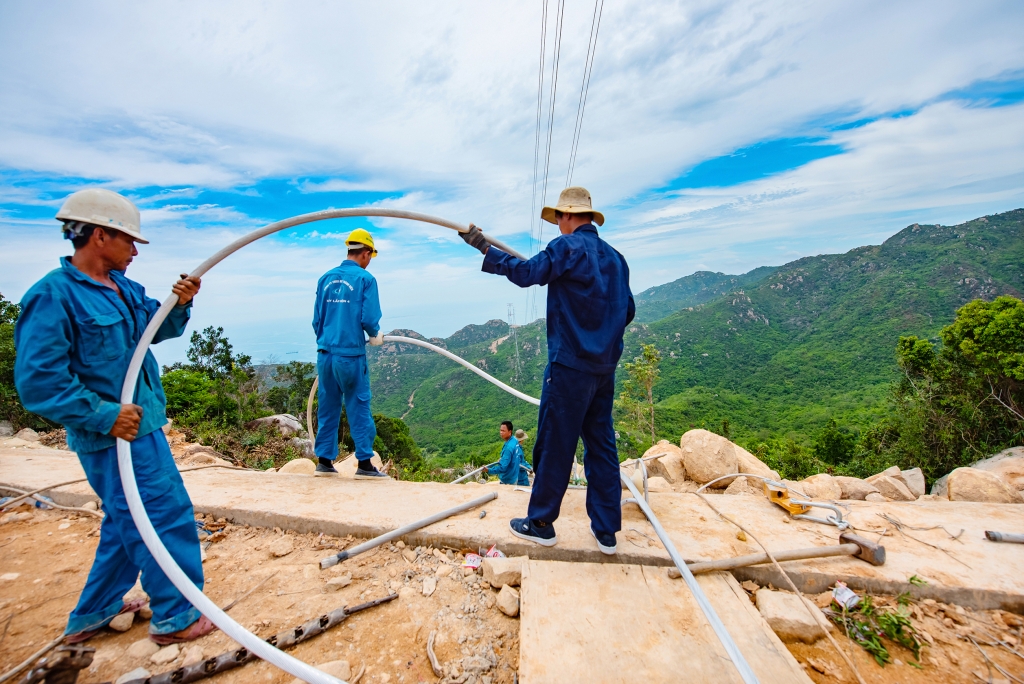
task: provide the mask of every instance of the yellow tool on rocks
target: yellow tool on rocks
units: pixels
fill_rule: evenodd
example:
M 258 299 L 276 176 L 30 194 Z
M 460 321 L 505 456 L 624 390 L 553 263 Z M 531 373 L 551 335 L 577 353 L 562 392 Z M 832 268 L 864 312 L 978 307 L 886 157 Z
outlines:
M 783 508 L 795 519 L 803 519 L 825 524 L 833 525 L 844 531 L 850 524 L 843 520 L 843 515 L 840 508 L 831 504 L 791 499 L 788 487 L 781 483 L 768 480 L 763 480 L 763 487 L 765 494 L 771 502 Z M 807 514 L 812 507 L 823 508 L 830 510 L 834 513 L 824 518 L 812 516 Z

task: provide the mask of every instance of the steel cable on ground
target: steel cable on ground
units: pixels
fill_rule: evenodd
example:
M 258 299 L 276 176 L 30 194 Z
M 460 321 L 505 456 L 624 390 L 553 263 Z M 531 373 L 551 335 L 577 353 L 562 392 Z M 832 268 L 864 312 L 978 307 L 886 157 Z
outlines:
M 325 673 L 276 648 L 241 626 L 208 598 L 185 574 L 171 555 L 153 526 L 139 492 L 132 460 L 130 443 L 119 438 L 117 442 L 118 468 L 129 511 L 141 537 L 147 548 L 167 577 L 187 600 L 229 637 L 254 654 L 304 681 L 314 684 L 340 684 L 341 680 Z M 291 227 L 327 219 L 351 217 L 380 217 L 408 219 L 439 225 L 464 233 L 468 231 L 468 226 L 425 214 L 380 208 L 361 208 L 357 209 L 333 209 L 301 215 L 276 222 L 246 234 L 215 253 L 191 272 L 192 276 L 202 276 L 227 256 L 261 238 Z M 132 404 L 142 364 L 157 331 L 177 302 L 177 295 L 171 293 L 148 323 L 132 356 L 122 387 L 121 403 Z M 496 239 L 485 236 L 489 243 L 508 253 L 523 257 Z
M 595 0 L 595 6 L 593 15 L 586 59 L 576 120 L 570 152 L 570 156 L 566 179 L 565 186 L 570 187 L 576 159 L 589 88 L 600 25 L 603 8 L 604 0 Z

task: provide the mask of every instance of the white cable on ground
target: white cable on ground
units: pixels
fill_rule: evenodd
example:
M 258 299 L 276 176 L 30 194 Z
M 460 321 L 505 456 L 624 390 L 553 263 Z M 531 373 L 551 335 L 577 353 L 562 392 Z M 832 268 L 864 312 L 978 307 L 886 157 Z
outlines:
M 141 537 L 160 567 L 178 590 L 204 615 L 232 639 L 262 659 L 311 684 L 345 684 L 341 681 L 281 651 L 239 625 L 207 597 L 184 573 L 170 554 L 151 523 L 140 496 L 133 468 L 129 443 L 118 437 L 117 446 L 119 471 L 129 510 Z M 327 219 L 351 217 L 382 217 L 414 220 L 447 227 L 462 233 L 469 231 L 467 226 L 432 216 L 407 211 L 378 208 L 356 208 L 315 212 L 282 220 L 251 232 L 218 251 L 189 275 L 200 277 L 232 253 L 258 239 L 290 227 Z M 157 331 L 177 302 L 177 295 L 170 294 L 146 327 L 132 357 L 122 388 L 121 399 L 122 404 L 132 404 L 142 364 Z M 491 245 L 520 258 L 525 257 L 493 238 L 484 236 Z

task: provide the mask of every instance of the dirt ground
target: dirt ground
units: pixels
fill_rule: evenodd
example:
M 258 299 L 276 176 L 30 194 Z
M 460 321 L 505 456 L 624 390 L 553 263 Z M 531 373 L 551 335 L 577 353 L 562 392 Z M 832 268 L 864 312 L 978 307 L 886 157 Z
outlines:
M 383 547 L 322 572 L 318 561 L 351 541 L 228 524 L 213 535 L 204 564 L 207 596 L 224 607 L 275 572 L 273 577 L 228 612 L 235 620 L 265 638 L 337 609 L 399 592 L 399 599 L 354 615 L 339 626 L 288 651 L 300 659 L 315 664 L 344 659 L 349 663 L 353 679 L 365 667 L 360 682 L 437 682 L 425 650 L 430 633 L 436 630 L 435 653 L 446 670 L 445 682 L 513 683 L 518 659 L 519 620 L 507 617 L 495 607 L 496 591 L 483 584 L 480 574 L 464 575 L 456 549 L 443 561 L 429 549 L 422 549 L 411 563 L 397 546 Z M 6 671 L 61 634 L 89 570 L 98 539 L 99 519 L 26 508 L 32 518 L 0 525 L 0 672 Z M 152 675 L 181 667 L 189 644 L 183 645 L 177 658 L 163 665 L 128 655 L 130 645 L 147 638 L 148 622 L 136 616 L 134 625 L 125 633 L 106 630 L 86 643 L 98 650 L 92 667 L 80 673 L 79 683 L 109 682 L 138 667 L 145 667 Z M 218 682 L 291 682 L 293 678 L 265 662 L 257 661 L 211 679 Z M 195 642 L 207 658 L 238 647 L 219 630 Z M 337 591 L 324 592 L 328 580 L 350 574 L 352 583 Z M 429 597 L 423 595 L 423 580 L 436 577 L 436 589 Z M 269 547 L 280 553 L 290 540 L 294 550 L 277 558 Z M 452 573 L 438 578 L 439 566 L 452 567 Z
M 421 549 L 411 562 L 398 546 L 385 546 L 321 573 L 317 561 L 354 540 L 295 534 L 210 520 L 204 520 L 213 531 L 205 560 L 206 594 L 222 607 L 271 577 L 229 612 L 237 621 L 266 638 L 342 606 L 351 606 L 398 591 L 400 599 L 355 615 L 341 625 L 289 651 L 311 664 L 347 660 L 353 680 L 363 668 L 360 682 L 436 682 L 425 650 L 429 634 L 436 629 L 435 653 L 445 669 L 444 682 L 513 683 L 519 652 L 519 623 L 495 608 L 496 591 L 483 584 L 479 573 L 464 575 L 458 550 Z M 99 519 L 23 507 L 31 518 L 0 525 L 0 671 L 6 671 L 61 633 L 91 565 L 99 527 Z M 999 683 L 1012 681 L 994 666 L 1024 682 L 1022 617 L 998 611 L 972 611 L 931 601 L 911 605 L 914 625 L 927 641 L 918 670 L 908 649 L 886 642 L 895 662 L 881 668 L 868 653 L 837 631 L 833 633 L 840 646 L 852 657 L 863 679 L 870 684 L 949 684 L 974 681 Z M 140 666 L 153 675 L 182 666 L 188 645 L 171 662 L 158 666 L 147 657 L 132 657 L 127 651 L 133 643 L 146 639 L 148 624 L 139 617 L 128 632 L 105 631 L 87 643 L 97 649 L 95 663 L 78 678 L 84 684 L 110 681 Z M 791 644 L 789 649 L 816 683 L 856 681 L 826 639 L 813 645 Z M 213 679 L 219 682 L 292 682 L 292 677 L 259 660 Z M 238 647 L 222 633 L 216 632 L 195 642 L 207 658 Z M 347 575 L 353 580 L 339 591 L 326 591 L 327 581 Z M 436 591 L 424 597 L 423 580 L 436 578 Z M 876 605 L 893 605 L 893 597 L 875 597 Z M 1022 655 L 1014 655 L 1006 647 L 986 645 L 1000 640 Z M 827 595 L 812 597 L 825 606 Z

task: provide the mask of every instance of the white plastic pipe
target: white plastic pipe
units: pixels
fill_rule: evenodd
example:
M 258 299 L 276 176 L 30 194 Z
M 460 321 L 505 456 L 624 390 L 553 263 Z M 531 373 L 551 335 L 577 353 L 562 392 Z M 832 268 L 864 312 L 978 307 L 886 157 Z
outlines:
M 129 443 L 119 438 L 117 444 L 119 471 L 129 510 L 141 537 L 158 564 L 177 589 L 203 614 L 232 639 L 262 659 L 268 661 L 292 675 L 312 684 L 345 684 L 341 681 L 281 651 L 245 629 L 214 604 L 183 572 L 168 551 L 151 523 L 140 496 L 133 468 Z M 436 217 L 407 211 L 378 208 L 363 208 L 319 211 L 279 221 L 251 232 L 218 251 L 189 275 L 200 277 L 229 255 L 258 239 L 293 226 L 327 219 L 351 217 L 386 217 L 421 221 L 450 228 L 460 233 L 468 232 L 467 226 Z M 122 404 L 132 403 L 142 363 L 157 331 L 177 302 L 177 295 L 171 294 L 163 303 L 145 329 L 132 357 L 122 388 L 121 399 Z M 484 236 L 491 245 L 520 258 L 526 258 L 494 238 Z

